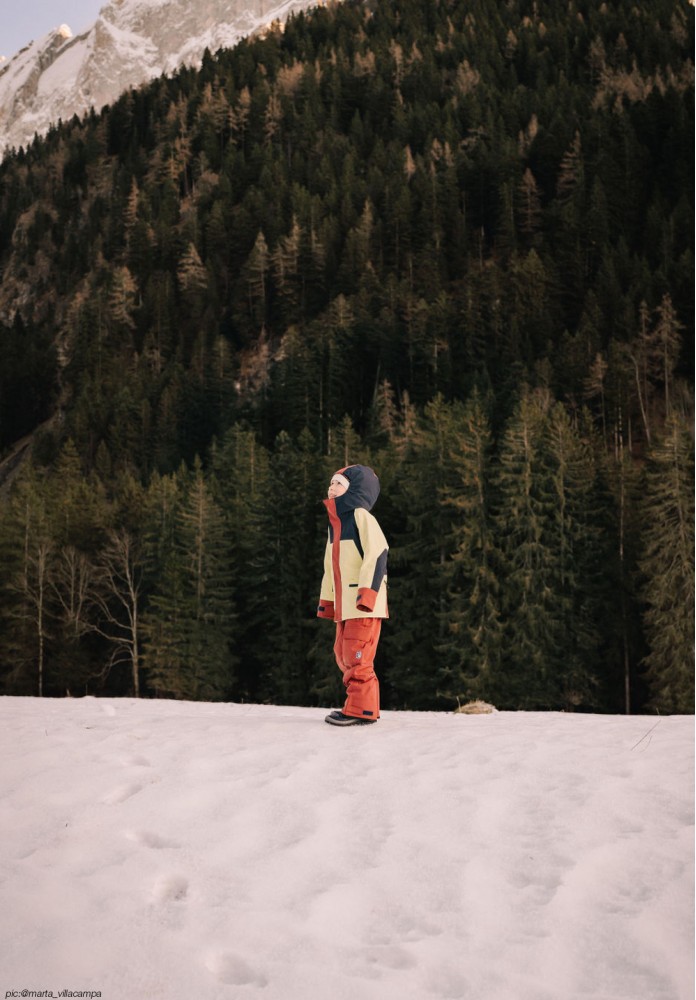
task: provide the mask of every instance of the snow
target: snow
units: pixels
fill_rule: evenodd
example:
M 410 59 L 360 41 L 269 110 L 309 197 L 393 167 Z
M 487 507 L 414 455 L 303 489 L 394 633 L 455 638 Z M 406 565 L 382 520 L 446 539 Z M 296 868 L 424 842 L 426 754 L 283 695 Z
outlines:
M 35 71 L 36 65 L 51 36 L 46 36 L 37 42 L 32 42 L 3 66 L 3 71 L 0 77 L 0 109 L 12 101 L 15 91 L 20 90 Z
M 324 709 L 130 700 L 0 698 L 0 884 L 0 999 L 10 990 L 97 990 L 110 999 L 317 1000 L 690 1000 L 693 996 L 693 719 L 504 712 L 479 716 L 387 711 L 375 726 L 340 729 L 323 724 Z
M 102 7 L 99 15 L 88 29 L 74 37 L 68 25 L 63 25 L 27 46 L 5 63 L 0 63 L 0 158 L 4 150 L 29 144 L 35 133 L 43 134 L 51 124 L 111 103 L 130 87 L 136 87 L 164 73 L 174 72 L 182 65 L 199 66 L 206 47 L 215 52 L 218 48 L 234 46 L 242 38 L 264 28 L 275 19 L 285 20 L 292 11 L 305 10 L 317 0 L 200 0 L 194 5 L 188 0 L 114 0 Z
M 78 39 L 76 44 L 62 51 L 59 57 L 43 70 L 37 81 L 37 96 L 42 101 L 56 100 L 57 92 L 69 91 L 79 77 L 79 73 L 89 54 L 89 48 L 87 39 Z M 37 120 L 41 121 L 40 113 Z

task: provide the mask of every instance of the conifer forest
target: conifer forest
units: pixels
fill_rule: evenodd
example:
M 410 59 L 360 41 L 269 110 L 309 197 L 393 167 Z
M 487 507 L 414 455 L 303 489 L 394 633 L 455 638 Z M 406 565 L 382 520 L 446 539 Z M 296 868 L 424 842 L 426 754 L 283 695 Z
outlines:
M 666 713 L 693 712 L 694 568 L 693 295 L 694 8 L 685 0 L 349 0 L 312 9 L 176 74 L 127 93 L 111 106 L 59 125 L 0 163 L 0 693 L 16 695 L 114 695 L 340 706 L 342 686 L 332 653 L 333 625 L 315 618 L 327 529 L 323 500 L 332 472 L 352 462 L 372 465 L 383 487 L 374 512 L 389 541 L 389 609 L 376 662 L 384 709 L 449 710 L 478 697 L 502 709 Z

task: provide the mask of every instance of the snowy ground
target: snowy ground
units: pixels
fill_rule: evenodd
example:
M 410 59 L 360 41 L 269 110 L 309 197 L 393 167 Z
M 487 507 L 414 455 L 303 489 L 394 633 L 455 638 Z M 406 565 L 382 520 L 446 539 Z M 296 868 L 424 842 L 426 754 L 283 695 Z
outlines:
M 0 698 L 0 1000 L 14 990 L 95 990 L 108 1000 L 441 1000 L 693 1000 L 693 719 L 502 713 L 486 716 L 386 712 L 376 726 L 340 730 L 323 724 L 323 710 L 128 700 Z

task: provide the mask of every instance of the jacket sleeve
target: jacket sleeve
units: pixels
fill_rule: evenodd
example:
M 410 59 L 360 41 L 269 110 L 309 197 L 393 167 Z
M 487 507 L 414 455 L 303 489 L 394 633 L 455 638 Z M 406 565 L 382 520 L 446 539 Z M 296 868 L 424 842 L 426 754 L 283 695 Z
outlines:
M 319 603 L 317 609 L 317 617 L 334 620 L 334 595 L 333 574 L 331 545 L 329 540 L 327 542 L 324 559 L 324 572 L 321 585 Z
M 362 507 L 355 510 L 355 518 L 363 553 L 363 560 L 358 581 L 358 592 L 356 602 L 357 609 L 364 612 L 373 612 L 379 590 L 387 573 L 388 543 L 375 517 Z

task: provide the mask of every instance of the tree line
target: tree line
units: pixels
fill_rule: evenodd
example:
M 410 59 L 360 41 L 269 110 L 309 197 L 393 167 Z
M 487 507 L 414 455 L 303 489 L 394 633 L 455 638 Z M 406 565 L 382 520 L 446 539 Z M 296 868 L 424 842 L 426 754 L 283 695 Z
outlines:
M 439 395 L 420 412 L 384 382 L 374 403 L 369 443 L 359 438 L 348 417 L 336 427 L 327 456 L 307 429 L 296 440 L 283 431 L 268 450 L 250 428 L 236 423 L 212 449 L 207 461 L 141 482 L 128 472 L 104 479 L 95 469 L 87 473 L 72 442 L 65 442 L 52 475 L 34 468 L 19 478 L 3 517 L 4 604 L 3 683 L 10 692 L 60 695 L 103 692 L 196 699 L 322 704 L 340 697 L 329 625 L 314 619 L 326 532 L 323 498 L 331 471 L 357 460 L 374 465 L 383 483 L 377 513 L 390 541 L 390 611 L 378 664 L 387 707 L 445 709 L 477 697 L 511 709 L 691 711 L 692 679 L 690 652 L 693 633 L 693 437 L 674 414 L 639 469 L 619 438 L 608 452 L 589 410 L 573 414 L 546 389 L 524 387 L 496 443 L 492 432 L 490 399 L 476 389 L 466 401 L 447 402 Z

